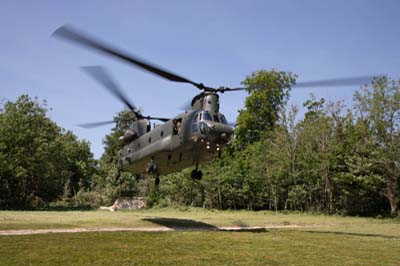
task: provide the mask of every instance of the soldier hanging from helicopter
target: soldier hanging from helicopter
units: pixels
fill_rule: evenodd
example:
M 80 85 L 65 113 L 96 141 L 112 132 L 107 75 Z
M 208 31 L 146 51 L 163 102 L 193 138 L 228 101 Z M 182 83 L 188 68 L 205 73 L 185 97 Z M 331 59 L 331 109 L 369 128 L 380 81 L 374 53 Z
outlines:
M 181 126 L 181 121 L 177 119 L 173 119 L 173 134 L 175 135 L 179 135 Z
M 146 173 L 151 174 L 156 174 L 155 183 L 156 186 L 158 186 L 160 182 L 159 174 L 158 170 L 158 166 L 157 165 L 154 161 L 154 157 L 152 157 L 150 161 L 147 165 L 146 169 Z

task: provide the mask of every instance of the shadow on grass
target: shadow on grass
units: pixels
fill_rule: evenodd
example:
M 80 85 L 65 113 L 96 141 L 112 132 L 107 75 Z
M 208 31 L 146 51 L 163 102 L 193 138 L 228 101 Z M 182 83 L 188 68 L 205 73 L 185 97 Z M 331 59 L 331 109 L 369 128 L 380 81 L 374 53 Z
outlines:
M 183 230 L 187 229 L 188 230 L 192 229 L 203 230 L 218 230 L 218 227 L 217 227 L 213 225 L 188 219 L 165 218 L 163 217 L 155 217 L 153 218 L 147 218 L 141 219 L 148 222 L 149 222 L 166 227 L 176 230 Z
M 219 228 L 216 226 L 202 222 L 197 221 L 189 219 L 166 218 L 162 217 L 155 217 L 153 218 L 145 218 L 141 220 L 145 221 L 150 222 L 155 224 L 176 230 L 185 231 L 195 231 L 199 230 L 212 231 L 236 232 L 252 232 L 256 233 L 267 232 L 266 228 L 245 228 L 247 227 L 239 228 L 234 228 L 230 229 L 223 228 Z
M 260 233 L 264 233 L 269 231 L 265 228 L 240 228 L 226 229 L 222 229 L 224 228 L 220 229 L 217 231 L 230 232 L 243 232 Z
M 329 231 L 303 231 L 309 233 L 321 234 L 325 234 L 342 235 L 352 236 L 369 237 L 379 237 L 389 239 L 400 239 L 400 237 L 396 236 L 391 236 L 379 234 L 371 234 L 355 233 L 347 232 Z

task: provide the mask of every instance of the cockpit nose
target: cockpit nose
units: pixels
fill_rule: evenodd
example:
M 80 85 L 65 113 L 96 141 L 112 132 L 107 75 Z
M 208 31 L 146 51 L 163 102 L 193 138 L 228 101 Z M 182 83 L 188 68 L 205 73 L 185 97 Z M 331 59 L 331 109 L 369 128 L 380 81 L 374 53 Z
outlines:
M 209 140 L 209 141 L 213 141 L 219 143 L 227 143 L 233 133 L 233 127 L 229 126 L 224 115 L 219 113 L 212 114 L 207 111 L 198 112 L 194 118 L 194 128 L 198 128 L 201 134 L 205 138 Z
M 228 142 L 230 137 L 233 133 L 233 128 L 232 128 L 228 125 L 227 125 L 220 123 L 212 123 L 200 122 L 199 127 L 202 134 L 207 136 L 210 140 L 220 142 Z

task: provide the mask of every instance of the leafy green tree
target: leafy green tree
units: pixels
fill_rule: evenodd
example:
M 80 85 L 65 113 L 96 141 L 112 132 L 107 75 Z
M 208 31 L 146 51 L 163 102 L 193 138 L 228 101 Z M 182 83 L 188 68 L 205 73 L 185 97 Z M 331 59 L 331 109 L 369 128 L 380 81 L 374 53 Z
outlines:
M 301 183 L 303 183 L 307 189 L 307 197 L 306 208 L 309 209 L 323 210 L 325 207 L 325 203 L 324 192 L 328 193 L 331 189 L 329 174 L 329 159 L 328 157 L 330 145 L 330 136 L 332 128 L 329 119 L 326 115 L 324 108 L 325 99 L 316 100 L 315 96 L 312 95 L 310 99 L 305 102 L 304 105 L 307 109 L 304 119 L 297 124 L 299 133 L 298 139 L 299 145 L 299 153 L 298 157 L 299 161 L 299 171 L 301 174 Z
M 334 170 L 334 180 L 336 188 L 336 207 L 341 213 L 348 214 L 373 214 L 385 212 L 385 200 L 382 192 L 384 189 L 384 180 L 377 170 L 378 165 L 374 162 L 378 159 L 376 149 L 376 143 L 368 128 L 368 124 L 364 121 L 359 119 L 354 123 L 354 115 L 349 112 L 343 120 L 344 134 L 339 134 L 338 151 L 334 154 L 334 158 L 338 161 Z
M 244 145 L 260 140 L 261 135 L 270 130 L 272 130 L 279 117 L 279 110 L 287 103 L 290 88 L 294 85 L 296 76 L 294 74 L 281 71 L 272 70 L 270 71 L 261 70 L 253 73 L 241 83 L 246 86 L 246 89 L 249 94 L 245 101 L 245 108 L 239 111 L 239 115 L 237 119 L 236 134 L 239 144 Z
M 392 80 L 386 77 L 382 77 L 374 80 L 371 87 L 364 87 L 362 91 L 355 94 L 356 109 L 359 115 L 359 119 L 362 123 L 366 123 L 371 135 L 376 143 L 374 151 L 378 154 L 375 163 L 379 166 L 378 173 L 383 177 L 386 187 L 384 192 L 389 202 L 392 215 L 398 212 L 399 197 L 400 193 L 399 189 L 400 175 L 400 81 Z
M 71 193 L 75 193 L 79 186 L 87 186 L 93 171 L 93 161 L 88 142 L 79 140 L 70 132 L 66 132 L 59 127 L 46 116 L 47 108 L 46 102 L 39 103 L 36 97 L 33 101 L 28 95 L 22 95 L 14 102 L 6 102 L 0 116 L 0 208 L 23 208 L 39 206 L 55 200 L 63 194 L 66 185 L 71 189 Z
M 64 162 L 65 173 L 67 174 L 68 178 L 64 192 L 68 192 L 68 195 L 63 195 L 70 197 L 74 195 L 81 189 L 89 189 L 93 176 L 96 172 L 95 166 L 95 162 L 93 158 L 93 155 L 90 150 L 90 146 L 89 142 L 85 141 L 79 141 L 75 135 L 71 131 L 63 132 L 63 130 L 59 138 L 63 145 L 63 153 L 65 157 Z

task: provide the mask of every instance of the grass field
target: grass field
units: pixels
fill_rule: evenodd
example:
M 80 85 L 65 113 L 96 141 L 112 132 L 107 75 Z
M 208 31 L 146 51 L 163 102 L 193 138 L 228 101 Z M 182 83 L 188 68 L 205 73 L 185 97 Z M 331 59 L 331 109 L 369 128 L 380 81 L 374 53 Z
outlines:
M 287 214 L 267 212 L 233 211 L 208 211 L 200 209 L 190 209 L 183 211 L 172 209 L 151 209 L 149 210 L 111 212 L 89 211 L 79 212 L 75 211 L 65 212 L 0 212 L 0 230 L 19 229 L 74 228 L 133 227 L 157 227 L 161 226 L 176 229 L 191 228 L 192 231 L 146 232 L 111 232 L 69 233 L 0 236 L 0 265 L 325 265 L 400 265 L 400 219 L 381 219 L 331 216 L 294 213 Z M 218 226 L 270 226 L 272 225 L 300 225 L 304 227 L 285 229 L 272 229 L 236 232 L 216 231 Z

